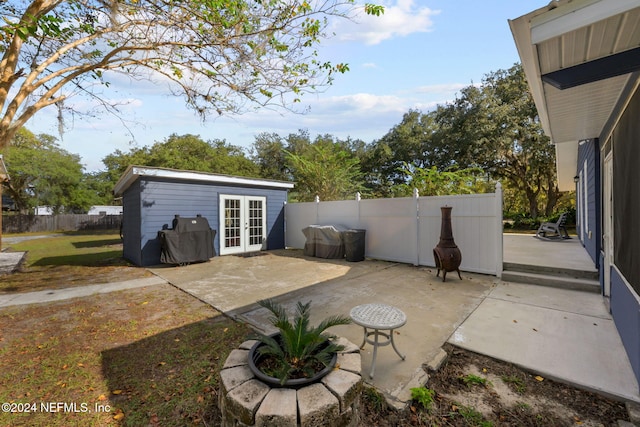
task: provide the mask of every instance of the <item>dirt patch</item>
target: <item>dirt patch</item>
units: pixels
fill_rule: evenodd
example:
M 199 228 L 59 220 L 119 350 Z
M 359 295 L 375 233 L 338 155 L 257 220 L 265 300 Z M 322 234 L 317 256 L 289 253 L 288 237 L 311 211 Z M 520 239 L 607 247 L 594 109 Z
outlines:
M 89 267 L 79 266 L 64 266 L 34 267 L 26 268 L 11 274 L 1 275 L 0 293 L 19 293 L 84 286 L 94 284 L 109 283 L 125 281 L 154 276 L 150 272 L 143 268 L 134 267 L 101 265 Z
M 430 401 L 427 408 L 415 399 L 406 411 L 395 412 L 383 408 L 373 392 L 364 394 L 362 426 L 576 426 L 617 426 L 617 420 L 630 420 L 624 403 L 608 399 L 596 394 L 550 380 L 525 371 L 513 365 L 447 345 L 445 349 L 449 355 L 444 365 L 436 372 L 431 374 L 426 388 L 431 391 L 422 394 L 424 402 Z M 381 410 L 386 416 L 380 416 Z
M 0 414 L 0 426 L 55 427 L 124 425 L 135 426 L 220 425 L 220 412 L 217 407 L 218 371 L 231 350 L 242 342 L 250 331 L 245 325 L 232 321 L 207 305 L 167 284 L 45 304 L 0 308 L 0 402 L 9 404 Z

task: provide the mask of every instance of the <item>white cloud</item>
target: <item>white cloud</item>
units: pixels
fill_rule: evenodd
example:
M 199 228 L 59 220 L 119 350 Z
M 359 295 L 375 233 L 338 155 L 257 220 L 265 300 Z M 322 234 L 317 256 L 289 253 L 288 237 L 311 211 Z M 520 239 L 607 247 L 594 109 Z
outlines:
M 457 92 L 465 87 L 469 86 L 468 84 L 456 83 L 451 83 L 449 84 L 445 84 L 429 85 L 417 87 L 414 91 L 418 93 L 439 94 L 448 94 Z
M 428 7 L 422 7 L 416 6 L 414 0 L 397 0 L 397 4 L 382 4 L 386 7 L 384 14 L 380 16 L 370 16 L 362 13 L 356 18 L 356 22 L 340 22 L 335 30 L 340 40 L 349 41 L 361 41 L 369 45 L 374 45 L 395 37 L 403 37 L 414 33 L 429 32 L 433 30 L 433 24 L 432 17 L 439 14 L 440 10 L 434 10 Z
M 254 136 L 261 132 L 275 133 L 284 136 L 302 129 L 308 130 L 313 137 L 319 134 L 328 134 L 341 138 L 352 137 L 368 142 L 381 138 L 394 126 L 400 122 L 404 114 L 411 109 L 418 109 L 425 112 L 434 107 L 435 103 L 422 101 L 414 96 L 378 95 L 367 93 L 357 93 L 348 95 L 321 97 L 310 103 L 310 110 L 307 114 L 280 113 L 273 111 L 263 110 L 236 118 L 235 131 L 227 140 L 231 143 L 247 146 L 253 143 Z M 216 122 L 221 131 L 230 124 L 232 119 L 226 118 Z

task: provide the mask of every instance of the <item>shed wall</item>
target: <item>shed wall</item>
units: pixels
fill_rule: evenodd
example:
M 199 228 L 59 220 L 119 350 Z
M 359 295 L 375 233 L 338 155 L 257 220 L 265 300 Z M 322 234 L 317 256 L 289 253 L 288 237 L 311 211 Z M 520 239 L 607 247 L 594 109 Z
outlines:
M 128 260 L 137 265 L 142 265 L 141 240 L 141 231 L 140 227 L 141 221 L 141 207 L 140 182 L 138 181 L 131 185 L 123 195 L 123 216 L 121 232 L 123 239 L 123 257 Z
M 267 213 L 267 249 L 278 249 L 284 247 L 284 215 L 283 210 L 287 195 L 287 191 L 260 187 L 251 188 L 231 185 L 225 186 L 208 184 L 200 182 L 174 181 L 144 177 L 139 179 L 125 193 L 125 206 L 127 202 L 126 195 L 130 192 L 139 194 L 139 220 L 138 225 L 139 235 L 138 246 L 134 241 L 131 251 L 139 250 L 140 256 L 128 255 L 130 250 L 125 250 L 125 257 L 138 265 L 154 265 L 160 263 L 161 242 L 158 238 L 158 231 L 171 228 L 175 215 L 186 217 L 194 217 L 199 214 L 207 219 L 211 228 L 217 231 L 214 245 L 216 253 L 220 253 L 219 236 L 219 198 L 221 194 L 266 196 Z M 128 209 L 125 208 L 125 216 L 129 216 Z M 137 206 L 132 197 L 133 206 Z

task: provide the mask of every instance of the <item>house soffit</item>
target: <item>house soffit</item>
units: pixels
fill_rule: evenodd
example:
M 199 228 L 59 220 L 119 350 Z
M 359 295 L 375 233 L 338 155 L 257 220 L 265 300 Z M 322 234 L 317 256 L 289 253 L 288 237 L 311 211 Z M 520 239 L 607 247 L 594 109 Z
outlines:
M 538 43 L 536 48 L 541 76 L 573 68 L 579 70 L 580 66 L 598 61 L 602 62 L 611 57 L 631 52 L 637 52 L 640 45 L 640 7 L 632 9 Z M 615 106 L 629 78 L 629 73 L 624 75 L 607 78 L 561 90 L 546 82 L 542 83 L 548 111 L 549 127 L 554 141 L 559 142 L 599 137 L 605 124 L 614 111 Z M 609 68 L 614 65 L 603 64 L 603 67 Z M 602 72 L 615 72 L 604 68 Z
M 640 0 L 561 0 L 516 19 L 510 23 L 516 44 L 540 114 L 544 129 L 555 143 L 600 137 L 603 128 L 612 115 L 619 100 L 632 75 L 625 74 L 593 81 L 561 90 L 543 81 L 543 76 L 572 68 L 579 71 L 581 65 L 631 51 L 640 47 Z

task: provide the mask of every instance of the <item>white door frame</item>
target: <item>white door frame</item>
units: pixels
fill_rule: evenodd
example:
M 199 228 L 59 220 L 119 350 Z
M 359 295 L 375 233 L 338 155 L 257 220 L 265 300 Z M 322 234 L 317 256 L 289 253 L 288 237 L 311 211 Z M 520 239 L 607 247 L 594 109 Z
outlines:
M 604 269 L 603 273 L 603 288 L 604 296 L 609 297 L 611 286 L 610 277 L 611 267 L 614 261 L 614 257 L 613 250 L 614 246 L 613 217 L 613 209 L 614 209 L 612 197 L 613 193 L 613 165 L 612 152 L 609 152 L 605 158 L 603 172 L 603 241 L 604 259 L 602 268 Z
M 585 243 L 589 237 L 589 216 L 588 211 L 589 207 L 588 192 L 588 165 L 585 159 L 583 166 L 580 176 L 581 176 L 580 185 L 581 183 L 582 201 L 582 211 L 581 213 L 583 218 L 581 230 L 582 234 L 582 242 Z
M 266 248 L 266 196 L 253 196 L 224 194 L 220 195 L 219 206 L 220 232 L 220 254 L 224 255 L 256 251 Z

